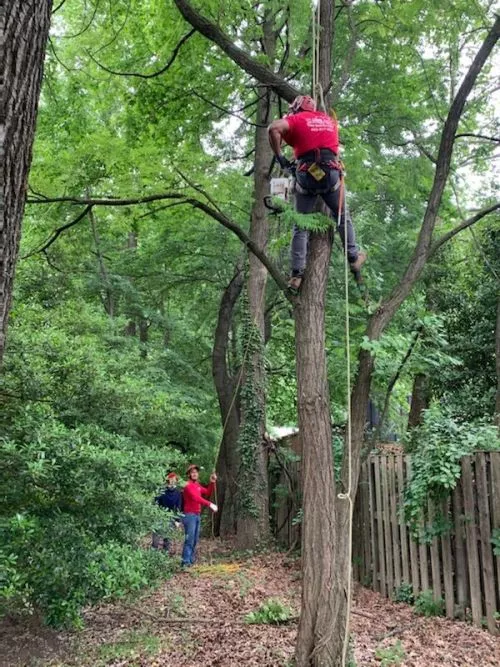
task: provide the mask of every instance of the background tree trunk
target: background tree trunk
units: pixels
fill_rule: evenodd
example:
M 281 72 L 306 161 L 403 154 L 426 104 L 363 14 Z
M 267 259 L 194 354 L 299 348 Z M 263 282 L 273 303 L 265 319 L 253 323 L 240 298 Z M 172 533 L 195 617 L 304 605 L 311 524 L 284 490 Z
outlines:
M 264 357 L 265 323 L 265 294 L 267 278 L 267 270 L 253 254 L 249 252 L 248 302 L 252 341 L 248 359 L 245 365 L 245 382 L 247 388 L 243 395 L 250 397 L 250 406 L 245 399 L 241 402 L 242 418 L 242 429 L 245 424 L 245 443 L 241 439 L 238 447 L 253 448 L 251 466 L 253 470 L 248 470 L 248 457 L 243 456 L 240 450 L 240 462 L 244 462 L 240 476 L 242 483 L 239 490 L 237 521 L 237 546 L 241 549 L 252 549 L 261 541 L 267 539 L 269 531 L 268 475 L 267 471 L 268 455 L 265 445 L 265 380 Z M 256 129 L 255 138 L 254 187 L 254 201 L 252 209 L 250 229 L 250 237 L 263 251 L 267 247 L 269 228 L 266 209 L 263 202 L 264 197 L 269 194 L 269 168 L 273 156 L 267 137 L 267 126 L 271 116 L 271 92 L 260 99 L 257 106 Z M 269 43 L 268 47 L 272 53 L 273 45 Z M 247 438 L 251 431 L 251 442 Z
M 14 275 L 18 253 L 28 176 L 32 155 L 32 149 L 43 70 L 44 57 L 50 22 L 52 0 L 11 0 L 0 4 L 0 63 L 2 88 L 0 92 L 0 362 L 3 356 L 8 316 L 11 302 Z
M 429 377 L 423 373 L 419 373 L 414 377 L 411 399 L 410 411 L 409 413 L 407 429 L 410 430 L 418 426 L 422 423 L 423 411 L 429 407 L 429 401 L 430 397 L 429 392 Z
M 229 357 L 230 334 L 232 327 L 234 308 L 242 290 L 244 279 L 244 275 L 241 267 L 237 267 L 236 273 L 222 295 L 214 338 L 214 344 L 212 356 L 212 373 L 220 407 L 221 421 L 224 431 L 216 465 L 219 479 L 217 485 L 217 503 L 220 511 L 215 515 L 215 532 L 222 537 L 236 534 L 236 502 L 239 462 L 237 446 L 240 421 L 240 403 L 239 394 L 234 396 L 238 381 L 239 369 L 230 370 Z

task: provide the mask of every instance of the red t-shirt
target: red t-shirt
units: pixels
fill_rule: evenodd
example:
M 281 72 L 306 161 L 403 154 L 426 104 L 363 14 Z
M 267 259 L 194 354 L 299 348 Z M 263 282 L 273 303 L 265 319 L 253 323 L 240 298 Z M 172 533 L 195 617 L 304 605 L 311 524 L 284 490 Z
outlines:
M 209 501 L 202 497 L 204 496 L 210 497 L 216 486 L 211 482 L 207 487 L 203 487 L 199 482 L 188 481 L 183 490 L 183 513 L 191 513 L 200 514 L 202 505 L 207 506 L 211 505 Z
M 297 158 L 310 151 L 316 149 L 328 149 L 338 154 L 339 145 L 338 128 L 336 122 L 328 115 L 322 112 L 311 112 L 307 111 L 298 113 L 285 118 L 289 125 L 289 129 L 283 137 L 287 144 L 293 147 L 295 157 Z

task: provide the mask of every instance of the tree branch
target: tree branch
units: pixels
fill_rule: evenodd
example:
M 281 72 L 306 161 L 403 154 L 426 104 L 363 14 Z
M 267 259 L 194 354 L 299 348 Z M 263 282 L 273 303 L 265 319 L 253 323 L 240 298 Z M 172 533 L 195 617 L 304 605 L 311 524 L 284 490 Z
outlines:
M 54 243 L 61 233 L 74 226 L 80 222 L 92 209 L 92 205 L 87 205 L 85 209 L 73 220 L 58 228 L 54 231 L 48 241 L 46 242 L 39 248 L 30 252 L 22 257 L 20 258 L 23 260 L 28 258 L 36 254 L 43 252 L 43 253 Z
M 263 84 L 270 86 L 281 97 L 290 102 L 299 94 L 298 90 L 268 68 L 255 60 L 244 51 L 235 45 L 217 25 L 197 12 L 186 0 L 174 0 L 175 4 L 186 21 L 192 25 L 198 32 L 216 44 L 237 64 L 245 71 L 254 77 Z
M 244 117 L 242 117 L 237 113 L 233 111 L 220 106 L 213 101 L 207 98 L 200 93 L 195 90 L 196 89 L 191 89 L 190 92 L 203 101 L 213 107 L 227 115 L 231 115 L 235 117 L 242 122 L 251 126 L 256 127 L 265 127 L 249 120 Z
M 499 209 L 500 209 L 500 202 L 497 203 L 480 211 L 473 216 L 463 221 L 458 225 L 435 241 L 429 250 L 428 257 L 430 257 L 438 251 L 442 245 L 452 238 L 457 234 L 467 228 L 470 227 L 483 218 Z
M 450 108 L 442 131 L 433 184 L 429 197 L 422 225 L 416 246 L 412 257 L 405 273 L 401 280 L 389 296 L 370 320 L 368 331 L 369 339 L 377 339 L 388 324 L 397 309 L 408 295 L 419 277 L 428 259 L 437 214 L 440 207 L 445 186 L 449 175 L 455 135 L 466 101 L 484 65 L 500 36 L 500 16 L 497 16 L 495 21 L 468 70 Z
M 174 49 L 170 58 L 166 65 L 161 69 L 156 72 L 150 74 L 146 74 L 134 72 L 119 72 L 106 67 L 95 58 L 90 51 L 87 50 L 87 54 L 91 59 L 95 63 L 102 69 L 107 72 L 114 75 L 134 77 L 148 79 L 160 76 L 168 70 L 174 62 L 181 48 L 196 32 L 194 28 L 182 37 Z
M 470 133 L 460 133 L 456 135 L 455 134 L 455 139 L 465 137 L 477 138 L 478 139 L 489 141 L 497 143 L 500 143 L 500 137 L 492 137 L 480 134 Z
M 129 206 L 169 199 L 178 200 L 179 205 L 186 204 L 202 211 L 228 229 L 239 238 L 242 243 L 260 260 L 276 283 L 290 301 L 293 301 L 293 297 L 288 289 L 287 282 L 275 264 L 259 246 L 253 241 L 249 237 L 241 227 L 229 218 L 221 211 L 217 210 L 197 199 L 173 192 L 164 193 L 135 198 L 93 198 L 63 197 L 32 199 L 27 200 L 27 204 L 47 204 L 53 202 L 64 202 L 83 205 L 87 207 L 76 219 L 56 230 L 49 241 L 43 247 L 27 255 L 23 259 L 43 250 L 53 243 L 62 232 L 76 224 L 87 214 L 89 207 L 98 206 Z

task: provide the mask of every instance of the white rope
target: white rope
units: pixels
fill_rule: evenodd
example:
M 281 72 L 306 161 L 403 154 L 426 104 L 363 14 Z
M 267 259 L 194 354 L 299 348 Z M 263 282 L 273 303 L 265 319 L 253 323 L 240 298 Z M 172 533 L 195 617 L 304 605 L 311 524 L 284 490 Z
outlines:
M 353 521 L 353 500 L 351 495 L 352 487 L 352 458 L 351 454 L 352 446 L 351 400 L 350 336 L 349 305 L 349 283 L 348 250 L 348 234 L 345 210 L 345 194 L 344 181 L 342 180 L 339 196 L 339 225 L 342 221 L 342 211 L 344 215 L 344 271 L 345 293 L 345 324 L 346 346 L 346 379 L 347 401 L 347 446 L 348 468 L 348 482 L 346 492 L 336 495 L 341 500 L 347 500 L 349 506 L 348 529 L 348 551 L 347 566 L 348 570 L 347 583 L 347 605 L 346 622 L 343 646 L 342 661 L 343 667 L 347 666 L 347 655 L 349 644 L 349 624 L 351 609 L 352 575 L 352 543 Z

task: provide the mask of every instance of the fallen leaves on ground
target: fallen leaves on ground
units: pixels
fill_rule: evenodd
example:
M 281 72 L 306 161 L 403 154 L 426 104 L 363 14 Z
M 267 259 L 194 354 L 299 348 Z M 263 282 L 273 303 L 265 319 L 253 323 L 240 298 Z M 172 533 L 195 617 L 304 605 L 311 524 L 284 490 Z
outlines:
M 66 649 L 59 659 L 39 658 L 37 665 L 56 667 L 163 667 L 170 664 L 182 667 L 283 667 L 292 663 L 297 626 L 294 622 L 277 626 L 244 624 L 244 617 L 269 598 L 277 598 L 298 613 L 300 605 L 300 570 L 298 561 L 278 553 L 267 553 L 245 559 L 232 558 L 227 545 L 220 545 L 225 557 L 221 562 L 212 542 L 204 545 L 201 565 L 177 574 L 154 591 L 143 595 L 139 600 L 98 605 L 85 613 L 86 627 L 82 632 L 62 636 Z M 381 667 L 382 655 L 399 654 L 401 661 L 387 664 L 399 664 L 403 667 L 497 667 L 500 663 L 500 638 L 461 622 L 440 618 L 419 618 L 408 605 L 394 603 L 367 589 L 356 585 L 351 623 L 357 667 Z M 30 665 L 19 661 L 4 665 Z

